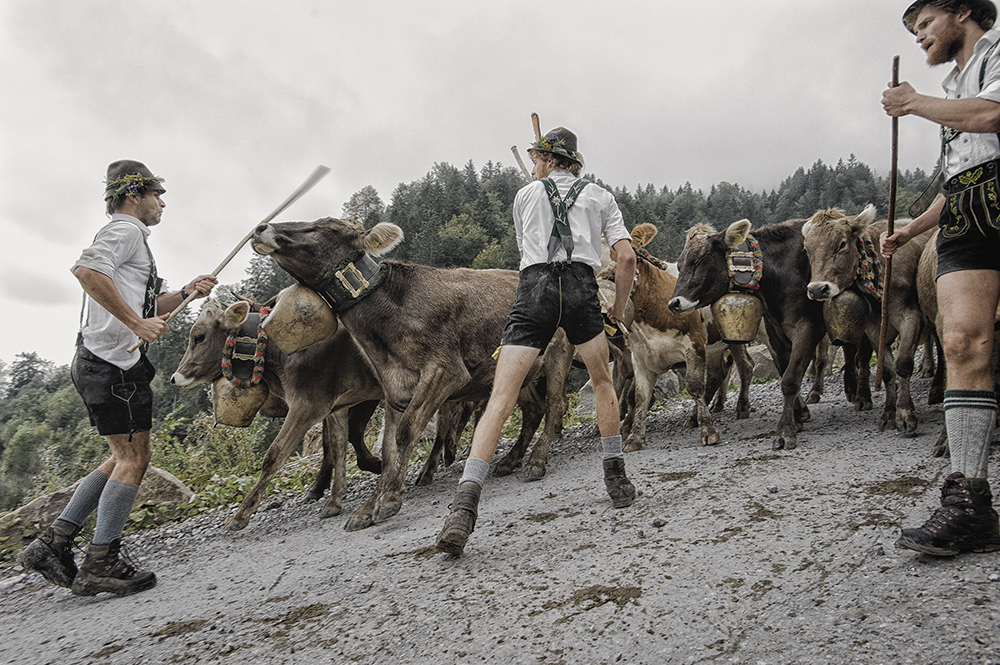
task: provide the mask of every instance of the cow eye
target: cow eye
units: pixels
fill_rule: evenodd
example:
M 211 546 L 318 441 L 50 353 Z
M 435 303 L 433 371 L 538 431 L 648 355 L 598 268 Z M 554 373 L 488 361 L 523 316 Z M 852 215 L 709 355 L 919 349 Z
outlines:
M 846 240 L 842 240 L 837 252 L 841 252 L 845 250 L 847 246 L 847 244 Z
M 193 345 L 197 345 L 201 343 L 205 340 L 205 335 L 203 334 L 196 334 L 193 339 Z

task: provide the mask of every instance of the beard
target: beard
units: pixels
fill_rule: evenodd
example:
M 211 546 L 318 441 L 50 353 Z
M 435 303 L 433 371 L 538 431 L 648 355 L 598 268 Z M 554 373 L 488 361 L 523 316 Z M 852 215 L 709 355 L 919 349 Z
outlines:
M 953 61 L 964 45 L 964 34 L 952 17 L 947 28 L 940 33 L 927 53 L 927 63 L 931 66 L 941 65 Z

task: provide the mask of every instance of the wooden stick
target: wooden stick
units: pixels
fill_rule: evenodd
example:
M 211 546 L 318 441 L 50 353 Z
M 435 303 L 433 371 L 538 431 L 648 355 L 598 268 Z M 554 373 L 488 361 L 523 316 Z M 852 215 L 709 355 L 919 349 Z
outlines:
M 284 202 L 262 221 L 255 225 L 252 229 L 216 268 L 211 274 L 215 278 L 222 270 L 236 255 L 239 251 L 253 236 L 258 226 L 266 224 L 306 193 L 320 180 L 330 172 L 330 168 L 320 165 L 314 171 L 301 186 L 287 198 Z M 196 291 L 189 294 L 178 307 L 173 310 L 167 318 L 166 322 L 170 321 L 184 309 L 196 296 Z M 127 349 L 130 354 L 145 343 L 144 339 L 140 340 Z
M 532 113 L 531 116 L 536 143 L 541 140 L 540 121 L 539 117 L 537 113 Z
M 515 159 L 522 172 L 525 177 L 530 183 L 532 179 L 530 171 L 528 170 L 519 153 L 516 144 L 511 149 Z
M 881 323 L 875 382 L 876 388 L 881 384 L 886 347 L 889 307 L 889 296 L 891 280 L 892 257 L 890 254 L 885 260 L 884 287 L 882 297 Z M 889 208 L 887 222 L 887 232 L 889 236 L 893 235 L 895 215 L 898 165 L 898 118 L 892 117 L 891 169 L 890 180 Z M 899 55 L 893 57 L 892 70 L 892 86 L 896 87 L 899 83 Z

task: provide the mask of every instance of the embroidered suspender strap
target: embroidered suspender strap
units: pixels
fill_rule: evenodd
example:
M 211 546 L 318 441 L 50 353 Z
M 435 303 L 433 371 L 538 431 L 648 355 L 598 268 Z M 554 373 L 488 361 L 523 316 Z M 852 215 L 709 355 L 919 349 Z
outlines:
M 159 294 L 164 280 L 158 278 L 157 271 L 154 258 L 147 242 L 145 234 L 142 234 L 142 239 L 148 255 L 150 264 L 150 273 L 147 282 L 142 311 L 142 319 L 151 318 L 155 316 L 156 306 L 156 298 Z
M 388 271 L 388 266 L 375 261 L 371 255 L 362 251 L 342 261 L 336 268 L 332 276 L 326 280 L 315 285 L 305 285 L 316 291 L 336 314 L 345 311 L 376 289 L 383 281 Z
M 945 172 L 945 153 L 947 145 L 959 136 L 962 132 L 942 125 L 940 130 L 941 140 L 941 150 L 938 163 L 939 167 L 929 186 L 921 194 L 908 210 L 909 215 L 913 218 L 917 217 L 929 208 L 933 201 L 941 191 L 946 181 Z M 979 87 L 981 91 L 985 79 L 986 69 L 990 58 L 1000 44 L 1000 38 L 989 47 L 985 54 L 979 72 Z M 1000 143 L 1000 132 L 997 137 Z
M 757 241 L 752 235 L 748 234 L 745 241 L 733 249 L 727 251 L 726 257 L 731 289 L 743 291 L 753 291 L 759 289 L 763 270 L 763 259 L 762 252 Z
M 560 247 L 566 250 L 567 261 L 571 261 L 574 245 L 568 221 L 568 211 L 575 203 L 580 194 L 589 182 L 581 179 L 576 180 L 571 187 L 565 200 L 561 197 L 554 181 L 549 178 L 545 178 L 541 180 L 546 190 L 555 219 L 549 241 L 547 262 L 552 262 Z

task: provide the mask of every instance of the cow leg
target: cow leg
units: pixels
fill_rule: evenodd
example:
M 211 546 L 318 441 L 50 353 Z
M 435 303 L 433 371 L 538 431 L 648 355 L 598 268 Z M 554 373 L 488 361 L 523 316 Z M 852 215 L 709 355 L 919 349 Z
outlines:
M 324 421 L 324 438 L 327 439 L 329 429 L 330 448 L 333 458 L 332 466 L 334 471 L 330 494 L 326 503 L 320 511 L 319 515 L 321 519 L 339 515 L 342 509 L 343 500 L 347 492 L 346 459 L 350 417 L 349 408 L 341 408 L 333 411 Z M 324 451 L 328 448 L 324 440 Z
M 920 337 L 920 343 L 923 349 L 919 371 L 920 378 L 931 379 L 936 373 L 936 368 L 937 364 L 935 360 L 936 336 L 930 324 L 923 327 Z
M 566 383 L 572 364 L 574 349 L 565 338 L 549 344 L 545 352 L 544 367 L 546 379 L 546 399 L 544 405 L 545 426 L 534 446 L 525 468 L 523 479 L 531 481 L 540 480 L 546 473 L 547 460 L 551 443 L 561 436 L 564 417 L 568 408 L 568 401 L 566 395 Z
M 921 336 L 921 315 L 914 309 L 899 326 L 900 331 L 898 348 L 894 363 L 898 391 L 896 404 L 895 425 L 896 429 L 908 437 L 916 434 L 918 423 L 910 387 L 911 380 L 914 368 L 914 359 L 916 348 Z
M 332 448 L 333 443 L 332 434 L 330 430 L 331 425 L 329 421 L 330 415 L 323 419 L 321 439 L 323 452 L 320 469 L 312 485 L 303 497 L 305 501 L 310 502 L 319 500 L 330 486 L 332 478 L 335 454 Z
M 350 517 L 345 525 L 346 530 L 353 531 L 369 527 L 398 513 L 402 505 L 402 497 L 405 487 L 405 474 L 412 451 L 421 433 L 448 396 L 455 393 L 471 379 L 464 365 L 457 368 L 434 367 L 423 372 L 406 408 L 395 423 L 393 440 L 386 439 L 383 444 L 382 471 L 374 494 L 358 509 Z M 387 414 L 394 410 L 390 405 L 386 410 Z
M 737 420 L 748 418 L 750 414 L 749 389 L 752 379 L 753 366 L 754 364 L 745 344 L 732 344 L 730 349 L 740 382 L 740 389 L 737 403 L 736 414 Z
M 284 464 L 310 427 L 321 419 L 322 415 L 311 411 L 306 413 L 290 410 L 280 431 L 270 445 L 263 459 L 261 472 L 257 480 L 247 493 L 235 512 L 224 521 L 224 527 L 229 530 L 240 530 L 247 526 L 251 517 L 260 505 L 270 480 Z
M 449 449 L 454 450 L 468 420 L 467 402 L 445 402 L 439 410 L 437 416 L 435 438 L 432 450 L 418 476 L 416 482 L 417 486 L 425 486 L 431 483 L 439 465 L 445 462 L 445 451 Z
M 846 344 L 842 346 L 844 357 L 843 380 L 845 397 L 849 403 L 854 404 L 856 403 L 858 392 L 858 346 L 851 344 Z
M 376 474 L 381 473 L 381 461 L 368 447 L 365 442 L 364 437 L 368 425 L 380 402 L 379 400 L 370 400 L 351 407 L 349 412 L 348 439 L 355 451 L 357 467 L 361 470 Z
M 706 392 L 707 360 L 705 347 L 700 344 L 694 344 L 686 354 L 686 361 L 687 365 L 686 380 L 687 389 L 694 401 L 694 407 L 693 411 L 696 415 L 698 425 L 700 429 L 700 442 L 702 446 L 715 445 L 720 441 L 720 436 L 717 431 L 712 417 L 706 405 Z
M 825 387 L 825 378 L 830 362 L 830 344 L 828 336 L 825 335 L 818 345 L 814 355 L 813 366 L 815 373 L 813 385 L 805 400 L 806 404 L 814 404 L 819 402 L 824 391 Z
M 856 359 L 857 381 L 857 393 L 854 402 L 858 411 L 871 411 L 873 407 L 871 388 L 871 360 L 874 353 L 873 347 L 867 337 L 863 337 L 857 349 Z
M 723 346 L 720 350 L 709 348 L 706 352 L 706 372 L 705 395 L 706 404 L 711 398 L 711 405 L 709 409 L 711 413 L 719 413 L 723 411 L 728 394 L 728 386 L 733 362 L 731 357 L 726 354 L 727 349 Z
M 631 427 L 623 446 L 623 452 L 633 452 L 642 449 L 644 443 L 648 413 L 657 374 L 638 361 L 634 366 L 635 385 Z
M 537 382 L 533 382 L 522 388 L 518 395 L 517 403 L 521 410 L 521 427 L 517 438 L 511 448 L 497 463 L 494 469 L 494 474 L 498 476 L 506 476 L 512 474 L 520 465 L 530 443 L 544 416 L 543 406 L 544 398 L 539 394 Z
M 777 437 L 772 448 L 791 450 L 797 446 L 797 434 L 802 424 L 811 416 L 799 393 L 803 377 L 815 354 L 815 349 L 822 335 L 806 326 L 801 330 L 797 330 L 792 345 L 787 367 L 782 374 L 781 385 L 784 400 L 783 409 L 777 428 Z

